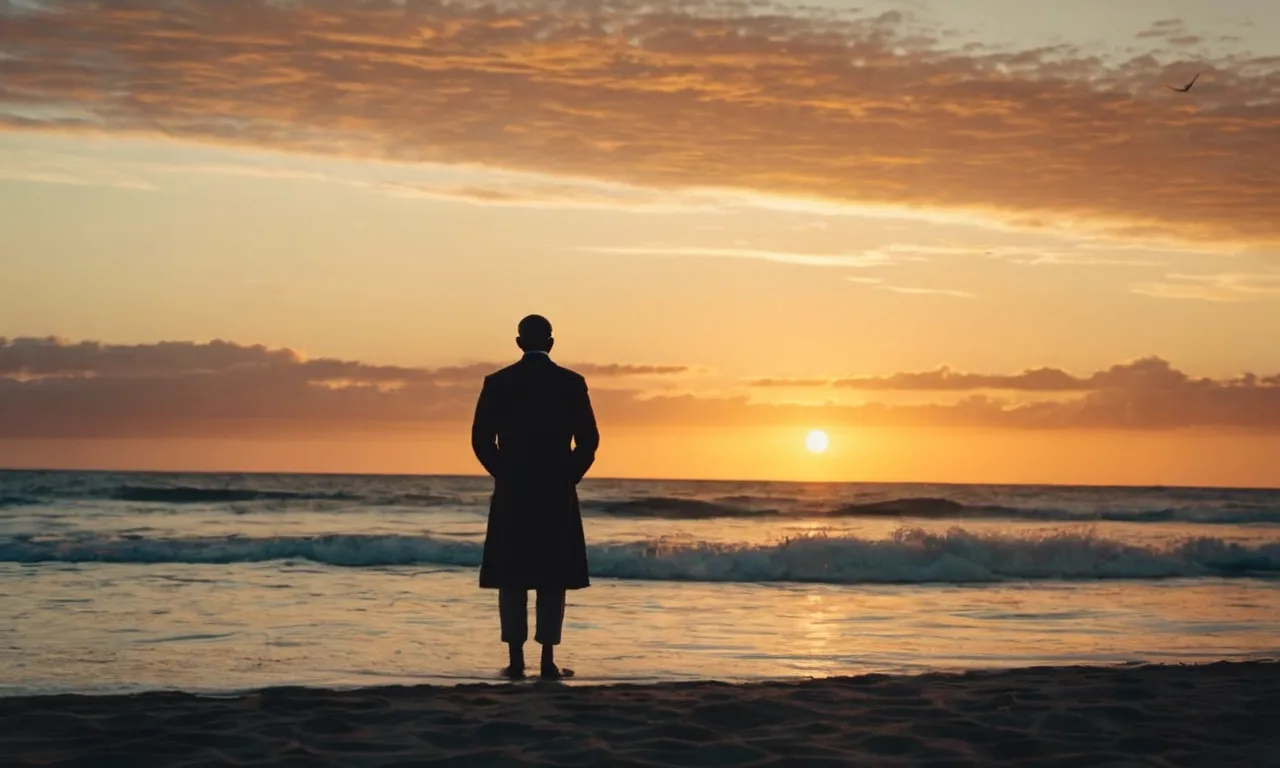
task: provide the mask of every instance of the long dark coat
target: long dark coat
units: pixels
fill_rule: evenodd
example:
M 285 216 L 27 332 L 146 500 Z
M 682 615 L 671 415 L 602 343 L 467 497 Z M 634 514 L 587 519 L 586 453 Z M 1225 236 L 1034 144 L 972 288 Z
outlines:
M 478 400 L 472 431 L 472 445 L 476 456 L 495 481 L 489 513 L 480 578 L 480 587 L 518 589 L 579 589 L 589 586 L 585 541 L 576 487 L 594 461 L 599 435 L 585 380 L 579 374 L 555 364 L 546 354 L 529 353 L 522 360 L 487 377 Z

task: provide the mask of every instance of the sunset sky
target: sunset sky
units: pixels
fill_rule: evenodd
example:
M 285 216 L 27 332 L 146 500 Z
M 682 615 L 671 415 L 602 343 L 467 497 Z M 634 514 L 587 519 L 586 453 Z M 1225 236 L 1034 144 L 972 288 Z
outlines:
M 515 359 L 515 323 L 529 311 L 548 315 L 557 330 L 556 359 L 587 375 L 604 436 L 595 476 L 1280 486 L 1280 4 L 1270 0 L 912 0 L 778 5 L 750 2 L 555 2 L 0 0 L 0 466 L 479 473 L 466 433 L 482 375 Z M 830 433 L 830 450 L 814 456 L 803 445 L 811 428 Z

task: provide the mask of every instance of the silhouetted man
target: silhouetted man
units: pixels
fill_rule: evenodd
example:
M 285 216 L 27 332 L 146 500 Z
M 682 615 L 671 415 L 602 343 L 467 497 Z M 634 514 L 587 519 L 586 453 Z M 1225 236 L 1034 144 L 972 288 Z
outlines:
M 560 643 L 566 590 L 589 587 L 585 541 L 576 487 L 594 461 L 600 439 L 584 377 L 555 363 L 548 357 L 554 343 L 550 322 L 540 315 L 529 315 L 519 322 L 517 344 L 525 353 L 520 361 L 486 377 L 478 400 L 472 430 L 472 447 L 479 461 L 494 479 L 479 586 L 498 589 L 502 640 L 509 646 L 509 665 L 502 674 L 514 678 L 524 675 L 523 645 L 528 635 L 527 591 L 536 590 L 536 641 L 542 645 L 541 676 L 558 679 L 562 674 L 554 660 L 554 647 Z

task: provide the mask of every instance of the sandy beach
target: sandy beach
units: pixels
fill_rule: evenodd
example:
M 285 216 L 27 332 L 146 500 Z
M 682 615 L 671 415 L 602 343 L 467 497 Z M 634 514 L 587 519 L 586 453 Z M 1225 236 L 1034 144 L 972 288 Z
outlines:
M 228 699 L 169 692 L 97 697 L 75 695 L 0 699 L 0 751 L 8 765 L 333 765 L 356 766 L 461 765 L 948 765 L 1171 765 L 1260 766 L 1280 764 L 1280 663 L 1249 662 L 1186 666 L 1031 668 L 1011 671 L 839 678 L 801 682 L 734 685 L 712 682 L 594 687 L 540 683 L 446 687 L 389 687 L 342 691 L 276 687 Z

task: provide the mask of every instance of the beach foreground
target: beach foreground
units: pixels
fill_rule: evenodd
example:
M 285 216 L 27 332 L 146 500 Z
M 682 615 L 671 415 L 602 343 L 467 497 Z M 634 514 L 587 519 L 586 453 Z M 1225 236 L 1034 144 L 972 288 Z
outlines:
M 1033 765 L 1280 765 L 1280 662 L 1223 663 L 1198 666 L 1074 667 L 902 676 L 873 675 L 789 683 L 734 685 L 713 682 L 578 687 L 539 682 L 451 687 L 389 687 L 342 691 L 276 687 L 225 699 L 161 692 L 124 696 L 57 696 L 0 698 L 0 751 L 12 765 L 495 765 Z

